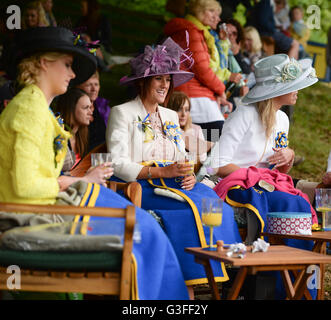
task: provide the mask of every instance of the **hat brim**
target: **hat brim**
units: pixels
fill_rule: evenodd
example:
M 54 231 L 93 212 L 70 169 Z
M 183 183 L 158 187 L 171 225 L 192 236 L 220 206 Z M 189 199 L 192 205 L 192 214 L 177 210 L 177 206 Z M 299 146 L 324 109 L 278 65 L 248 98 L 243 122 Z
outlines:
M 97 68 L 97 61 L 95 57 L 90 53 L 86 50 L 78 47 L 76 48 L 70 47 L 60 46 L 56 48 L 48 46 L 46 47 L 40 47 L 36 50 L 31 50 L 24 53 L 24 55 L 18 56 L 15 63 L 16 67 L 20 61 L 26 57 L 38 52 L 61 52 L 73 55 L 72 69 L 75 74 L 75 78 L 71 80 L 70 85 L 77 85 L 82 83 L 89 79 L 95 72 Z M 17 75 L 17 69 L 16 72 Z
M 174 83 L 174 87 L 178 87 L 180 85 L 185 83 L 190 80 L 194 77 L 194 73 L 178 70 L 180 71 L 172 71 L 168 73 L 163 73 L 151 74 L 147 76 L 149 77 L 161 75 L 168 75 L 166 74 L 172 75 L 173 83 Z M 144 78 L 146 78 L 142 76 L 126 76 L 120 79 L 120 85 L 124 85 L 132 83 L 132 81 Z
M 269 99 L 284 95 L 289 93 L 303 89 L 312 85 L 318 82 L 318 78 L 309 76 L 313 69 L 311 66 L 311 59 L 298 60 L 303 70 L 302 75 L 293 81 L 289 82 L 278 82 L 274 81 L 272 85 L 270 84 L 265 85 L 261 84 L 257 84 L 240 100 L 244 104 L 250 104 Z
M 50 52 L 61 52 L 73 55 L 73 62 L 72 67 L 75 77 L 72 81 L 71 84 L 77 85 L 85 81 L 90 78 L 97 68 L 97 62 L 96 57 L 85 48 L 78 45 L 74 45 L 74 37 L 71 31 L 67 29 L 59 27 L 39 27 L 25 30 L 18 34 L 15 46 L 15 55 L 11 69 L 11 76 L 13 79 L 17 77 L 18 71 L 18 64 L 25 58 L 37 53 Z

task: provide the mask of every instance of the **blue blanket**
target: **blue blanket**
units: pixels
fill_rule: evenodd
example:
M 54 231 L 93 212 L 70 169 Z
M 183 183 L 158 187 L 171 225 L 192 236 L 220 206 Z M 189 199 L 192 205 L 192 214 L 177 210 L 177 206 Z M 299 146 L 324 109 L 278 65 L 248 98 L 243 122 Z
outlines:
M 194 262 L 194 256 L 183 251 L 187 247 L 207 247 L 209 244 L 209 228 L 202 225 L 201 220 L 201 206 L 202 198 L 207 197 L 218 198 L 218 195 L 210 188 L 198 182 L 191 191 L 186 191 L 180 188 L 179 182 L 174 181 L 177 179 L 154 179 L 152 180 L 138 180 L 143 189 L 142 200 L 142 208 L 146 210 L 153 210 L 157 215 L 161 217 L 165 232 L 173 246 L 181 266 L 185 281 L 187 285 L 199 284 L 208 282 L 203 266 Z M 221 226 L 214 228 L 213 238 L 214 243 L 218 240 L 223 240 L 225 244 L 229 244 L 242 241 L 234 218 L 234 214 L 232 208 L 224 202 L 223 213 L 223 221 Z M 154 187 L 159 187 L 169 189 L 176 193 L 185 197 L 187 201 L 183 202 L 174 199 L 154 194 Z M 212 266 L 216 281 L 227 281 L 228 277 L 223 263 L 212 261 Z
M 133 250 L 133 270 L 135 273 L 133 278 L 132 299 L 138 299 L 147 300 L 151 299 L 155 300 L 160 299 L 165 300 L 188 299 L 188 294 L 181 269 L 176 255 L 172 246 L 163 230 L 151 215 L 145 211 L 136 207 L 136 224 L 141 235 L 141 241 L 134 241 Z M 84 198 L 81 205 L 88 206 L 120 208 L 124 208 L 132 204 L 123 197 L 109 189 L 96 184 L 89 184 L 89 187 Z M 103 235 L 111 233 L 120 218 L 89 217 L 89 223 L 94 227 L 87 227 L 86 233 L 92 235 Z

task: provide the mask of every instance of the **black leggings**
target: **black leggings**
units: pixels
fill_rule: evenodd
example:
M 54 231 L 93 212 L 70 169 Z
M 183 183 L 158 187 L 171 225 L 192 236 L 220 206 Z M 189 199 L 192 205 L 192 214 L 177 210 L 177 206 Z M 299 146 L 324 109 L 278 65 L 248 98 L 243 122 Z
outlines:
M 216 142 L 218 141 L 221 134 L 224 122 L 225 121 L 213 121 L 215 122 L 201 123 L 194 123 L 198 125 L 202 128 L 202 129 L 204 136 L 207 142 L 208 141 Z

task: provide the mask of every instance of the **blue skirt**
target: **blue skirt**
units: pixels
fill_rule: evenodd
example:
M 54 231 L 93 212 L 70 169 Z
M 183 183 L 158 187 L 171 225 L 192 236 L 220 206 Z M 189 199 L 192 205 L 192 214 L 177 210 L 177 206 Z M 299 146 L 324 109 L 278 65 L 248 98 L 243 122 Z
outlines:
M 138 227 L 141 237 L 140 241 L 134 241 L 132 254 L 133 262 L 133 269 L 132 298 L 146 300 L 181 300 L 188 299 L 188 294 L 179 262 L 172 246 L 163 230 L 152 216 L 144 210 L 136 207 L 136 226 Z M 95 184 L 90 184 L 83 201 L 82 205 L 87 206 L 120 208 L 124 208 L 132 204 L 122 196 L 105 187 Z M 118 218 L 90 217 L 88 221 L 94 227 L 88 227 L 86 231 L 88 235 L 102 235 L 111 234 L 115 224 L 122 219 Z

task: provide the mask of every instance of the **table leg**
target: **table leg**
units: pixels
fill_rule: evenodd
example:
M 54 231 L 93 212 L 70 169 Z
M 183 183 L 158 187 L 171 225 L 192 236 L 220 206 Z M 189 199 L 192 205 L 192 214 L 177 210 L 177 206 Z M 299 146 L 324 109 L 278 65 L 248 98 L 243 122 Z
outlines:
M 320 264 L 319 266 L 320 270 L 320 280 L 319 285 L 320 283 L 320 288 L 318 288 L 317 295 L 317 300 L 324 300 L 324 293 L 325 295 L 324 288 L 325 269 L 325 265 L 324 264 Z M 323 241 L 315 241 L 314 247 L 313 247 L 312 251 L 315 252 L 323 254 L 326 254 L 326 246 L 327 242 Z
M 294 286 L 294 290 L 296 290 L 298 285 L 299 284 L 301 280 L 300 280 L 303 274 L 301 273 L 299 274 L 298 270 L 293 270 L 291 271 L 293 275 L 295 278 Z M 304 291 L 304 295 L 307 300 L 312 300 L 312 297 L 307 287 L 306 287 Z M 300 278 L 299 276 L 300 274 Z
M 228 294 L 227 299 L 228 300 L 236 300 L 239 294 L 241 288 L 246 277 L 248 272 L 248 268 L 246 267 L 241 267 L 239 270 L 234 282 Z
M 280 271 L 283 282 L 287 296 L 287 299 L 291 299 L 293 298 L 295 294 L 295 290 L 294 290 L 290 276 L 288 270 L 282 270 Z
M 307 271 L 307 268 L 304 268 L 299 274 L 294 285 L 295 293 L 295 294 L 293 297 L 294 300 L 300 300 L 304 294 L 305 291 L 307 287 L 307 280 L 310 275 Z
M 220 300 L 220 296 L 219 293 L 218 288 L 215 281 L 213 272 L 209 259 L 200 259 L 196 258 L 195 260 L 196 262 L 201 264 L 204 266 L 205 272 L 207 276 L 210 288 L 211 288 L 212 294 L 214 300 Z
M 324 288 L 325 270 L 325 264 L 321 264 L 319 265 L 320 269 L 320 287 L 318 290 L 318 294 L 317 298 L 320 300 L 324 300 L 324 293 L 325 295 Z M 323 242 L 322 246 L 321 247 L 321 252 L 322 254 L 326 254 L 326 248 L 327 242 Z

